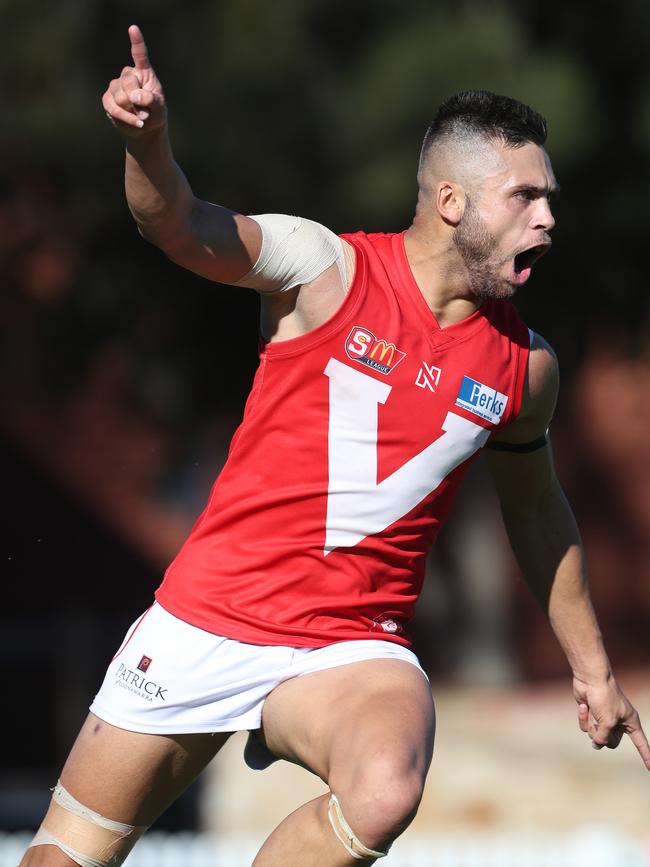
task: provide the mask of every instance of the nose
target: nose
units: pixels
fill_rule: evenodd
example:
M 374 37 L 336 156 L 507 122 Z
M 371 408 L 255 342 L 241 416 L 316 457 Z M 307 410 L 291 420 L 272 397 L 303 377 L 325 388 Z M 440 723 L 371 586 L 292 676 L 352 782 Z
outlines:
M 551 231 L 555 225 L 555 220 L 552 213 L 549 200 L 541 196 L 538 202 L 538 207 L 536 208 L 532 228 L 539 230 L 540 229 L 547 232 Z

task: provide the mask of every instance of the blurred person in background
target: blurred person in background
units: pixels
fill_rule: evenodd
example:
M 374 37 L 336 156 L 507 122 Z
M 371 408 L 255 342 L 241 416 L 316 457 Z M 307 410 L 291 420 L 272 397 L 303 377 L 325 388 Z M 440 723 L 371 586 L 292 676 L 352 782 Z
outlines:
M 579 724 L 597 749 L 616 746 L 627 733 L 650 771 L 650 751 L 636 712 L 613 677 L 589 596 L 579 533 L 555 475 L 547 433 L 558 391 L 557 360 L 547 343 L 524 326 L 508 299 L 529 279 L 535 261 L 548 250 L 554 222 L 549 201 L 557 186 L 545 147 L 546 125 L 541 115 L 515 100 L 482 91 L 463 92 L 443 102 L 425 136 L 418 173 L 419 194 L 413 224 L 402 234 L 334 234 L 316 222 L 283 215 L 246 216 L 196 198 L 171 153 L 163 89 L 150 64 L 141 31 L 129 28 L 133 63 L 109 84 L 102 103 L 111 122 L 126 136 L 126 199 L 141 233 L 175 262 L 215 282 L 253 288 L 260 294 L 263 347 L 258 372 L 226 464 L 203 512 L 165 577 L 152 606 L 133 624 L 114 659 L 57 784 L 49 810 L 21 865 L 121 864 L 141 834 L 204 768 L 234 731 L 249 730 L 245 759 L 259 769 L 280 757 L 304 766 L 322 778 L 331 790 L 288 816 L 264 843 L 253 864 L 342 866 L 381 858 L 416 813 L 432 754 L 435 721 L 431 690 L 404 630 L 419 595 L 426 557 L 466 468 L 486 447 L 509 536 L 524 575 L 545 610 L 572 669 Z

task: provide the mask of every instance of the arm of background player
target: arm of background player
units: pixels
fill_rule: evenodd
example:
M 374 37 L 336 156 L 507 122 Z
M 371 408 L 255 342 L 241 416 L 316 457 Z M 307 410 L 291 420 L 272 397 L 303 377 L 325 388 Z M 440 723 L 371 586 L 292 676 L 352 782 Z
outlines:
M 129 30 L 134 67 L 125 67 L 119 77 L 111 81 L 102 101 L 108 117 L 127 139 L 125 178 L 127 200 L 132 214 L 143 237 L 162 249 L 169 258 L 181 265 L 211 280 L 233 284 L 246 274 L 257 260 L 261 247 L 262 231 L 254 220 L 225 208 L 195 198 L 185 176 L 174 160 L 168 136 L 167 117 L 163 89 L 150 63 L 146 46 L 140 29 L 133 24 Z
M 580 537 L 573 514 L 555 474 L 549 443 L 533 452 L 485 451 L 499 496 L 506 529 L 516 557 L 527 582 L 548 616 L 552 627 L 573 671 L 574 696 L 578 705 L 578 721 L 581 729 L 589 734 L 595 748 L 616 747 L 625 732 L 629 735 L 650 771 L 650 750 L 636 711 L 618 686 L 613 676 L 589 594 L 586 567 Z M 549 345 L 536 335 L 531 349 L 524 400 L 520 416 L 499 438 L 501 442 L 524 443 L 534 441 L 545 434 L 554 410 L 559 382 L 557 361 Z

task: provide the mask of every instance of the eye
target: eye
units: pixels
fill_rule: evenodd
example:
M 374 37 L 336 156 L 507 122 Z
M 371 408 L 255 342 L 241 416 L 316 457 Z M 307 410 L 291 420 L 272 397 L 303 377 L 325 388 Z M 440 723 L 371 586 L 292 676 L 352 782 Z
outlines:
M 525 189 L 518 191 L 514 194 L 516 198 L 520 199 L 522 201 L 531 201 L 535 198 L 535 194 L 531 190 Z

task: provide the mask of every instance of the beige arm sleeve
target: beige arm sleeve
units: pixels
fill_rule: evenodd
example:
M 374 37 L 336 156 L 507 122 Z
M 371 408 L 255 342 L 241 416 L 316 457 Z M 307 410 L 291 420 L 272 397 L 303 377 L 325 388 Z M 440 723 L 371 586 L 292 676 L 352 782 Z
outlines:
M 262 233 L 262 245 L 258 260 L 250 271 L 234 284 L 254 289 L 263 293 L 282 292 L 312 281 L 333 264 L 337 265 L 343 288 L 347 292 L 347 284 L 343 245 L 341 239 L 323 225 L 300 217 L 277 214 L 250 215 L 260 226 Z

